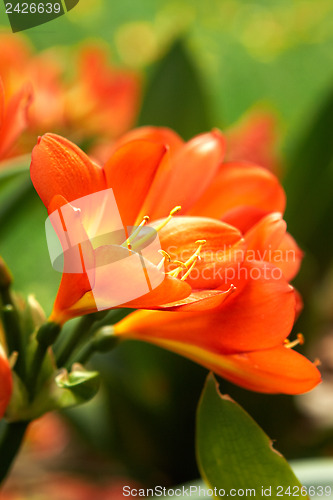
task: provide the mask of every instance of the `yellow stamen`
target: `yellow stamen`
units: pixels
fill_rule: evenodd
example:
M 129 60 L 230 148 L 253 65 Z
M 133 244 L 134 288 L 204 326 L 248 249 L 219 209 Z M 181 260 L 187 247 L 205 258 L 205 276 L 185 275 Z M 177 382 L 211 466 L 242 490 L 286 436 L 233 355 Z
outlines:
M 166 260 L 169 262 L 171 261 L 171 258 L 169 254 L 163 250 L 158 250 L 158 251 L 163 257 L 159 264 L 157 265 L 157 269 L 160 270 L 163 266 Z
M 167 225 L 173 217 L 175 215 L 181 210 L 181 206 L 176 206 L 170 211 L 169 216 L 165 219 L 155 228 L 157 232 L 159 231 Z
M 183 262 L 176 260 L 170 262 L 177 264 L 179 265 L 173 270 L 168 273 L 171 276 L 176 278 L 183 269 L 187 269 L 187 267 Z
M 178 264 L 178 267 L 172 271 L 171 270 L 168 274 L 173 277 L 177 277 L 182 270 L 186 268 L 186 273 L 182 276 L 181 280 L 184 281 L 189 275 L 196 263 L 200 258 L 200 252 L 202 248 L 206 243 L 206 240 L 198 240 L 194 243 L 199 244 L 199 246 L 191 257 L 184 263 L 183 263 L 179 261 L 171 261 L 174 263 Z
M 303 345 L 304 343 L 304 336 L 300 333 L 298 334 L 297 335 L 297 339 L 291 342 L 287 339 L 285 339 L 284 343 L 286 348 L 292 348 L 298 345 Z
M 195 243 L 199 245 L 199 246 L 192 256 L 185 262 L 185 264 L 187 268 L 192 265 L 193 260 L 195 263 L 199 258 L 200 260 L 200 254 L 202 247 L 206 244 L 206 240 L 197 240 Z
M 189 275 L 196 264 L 197 260 L 194 260 L 190 267 L 186 272 L 181 278 L 182 281 L 184 281 Z
M 129 250 L 133 249 L 131 244 L 141 231 L 142 227 L 150 220 L 149 216 L 144 216 L 142 221 L 132 234 L 127 238 L 126 242 L 125 242 L 120 246 L 124 246 L 126 245 Z

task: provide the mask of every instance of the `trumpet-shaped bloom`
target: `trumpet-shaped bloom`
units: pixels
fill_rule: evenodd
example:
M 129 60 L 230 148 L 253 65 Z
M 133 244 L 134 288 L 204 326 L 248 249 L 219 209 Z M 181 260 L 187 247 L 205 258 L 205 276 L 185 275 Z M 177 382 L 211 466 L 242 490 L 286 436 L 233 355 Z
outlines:
M 5 412 L 10 400 L 12 392 L 12 379 L 11 370 L 5 353 L 0 343 L 0 420 L 5 413 Z
M 160 263 L 152 254 L 147 254 L 145 266 L 148 271 L 163 272 L 164 278 L 156 288 L 143 295 L 117 306 L 157 310 L 134 312 L 115 326 L 114 333 L 122 338 L 133 338 L 151 342 L 184 355 L 243 387 L 262 392 L 298 393 L 309 390 L 321 380 L 316 367 L 305 358 L 292 350 L 294 343 L 287 340 L 293 325 L 299 302 L 294 290 L 288 283 L 298 271 L 302 255 L 296 243 L 288 233 L 281 214 L 285 201 L 284 193 L 276 178 L 267 170 L 251 164 L 222 162 L 226 149 L 224 137 L 217 131 L 200 135 L 185 144 L 172 130 L 147 127 L 132 132 L 119 142 L 103 168 L 97 165 L 72 143 L 58 136 L 47 134 L 40 139 L 32 154 L 31 177 L 36 189 L 51 216 L 60 209 L 69 214 L 65 224 L 68 238 L 85 243 L 76 255 L 84 256 L 81 273 L 64 272 L 55 303 L 51 319 L 61 323 L 74 316 L 95 311 L 99 300 L 107 307 L 114 307 L 112 299 L 108 305 L 104 294 L 115 282 L 119 288 L 132 286 L 137 277 L 122 255 L 137 251 L 134 236 L 129 232 L 125 242 L 117 242 L 113 245 L 97 243 L 91 228 L 114 216 L 114 210 L 101 208 L 106 204 L 89 202 L 87 211 L 76 212 L 82 198 L 90 200 L 97 194 L 112 189 L 123 226 L 128 228 L 135 227 L 135 233 L 142 241 L 144 228 L 150 227 L 158 233 L 162 251 Z M 114 255 L 120 263 L 116 273 L 103 272 L 103 266 Z M 64 268 L 69 264 L 65 251 Z M 63 235 L 63 248 L 67 245 Z M 153 220 L 147 223 L 147 215 Z M 182 206 L 182 215 L 177 215 Z

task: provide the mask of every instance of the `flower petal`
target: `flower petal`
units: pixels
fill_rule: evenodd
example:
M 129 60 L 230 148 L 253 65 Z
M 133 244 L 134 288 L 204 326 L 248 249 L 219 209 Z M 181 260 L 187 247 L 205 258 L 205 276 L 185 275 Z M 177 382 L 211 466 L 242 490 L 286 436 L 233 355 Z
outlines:
M 157 287 L 147 294 L 132 301 L 124 304 L 120 307 L 124 307 L 140 309 L 159 309 L 163 308 L 163 304 L 166 304 L 172 301 L 180 301 L 185 300 L 191 293 L 191 287 L 185 282 L 171 277 L 166 274 L 163 282 Z
M 159 176 L 148 195 L 159 203 L 146 202 L 149 204 L 149 213 L 153 219 L 165 217 L 173 207 L 180 205 L 184 214 L 187 212 L 193 203 L 197 201 L 205 190 L 210 184 L 215 176 L 223 159 L 226 149 L 224 137 L 217 129 L 212 132 L 198 135 L 182 146 L 175 151 L 171 149 L 170 154 L 170 164 L 164 165 L 163 174 Z
M 126 144 L 117 150 L 111 157 L 104 167 L 108 187 L 113 189 L 117 204 L 124 226 L 130 225 L 134 225 L 138 216 L 143 203 L 162 159 L 166 151 L 166 147 L 162 144 L 157 144 L 153 142 L 143 141 L 136 140 Z M 144 214 L 149 216 L 152 214 Z
M 247 232 L 244 237 L 247 244 L 247 256 L 254 255 L 254 259 L 270 262 L 280 269 L 288 281 L 294 278 L 299 269 L 303 255 L 295 241 L 290 234 L 286 232 L 286 223 L 281 218 L 281 214 L 277 213 L 273 213 L 264 217 Z
M 284 275 L 287 280 L 290 281 L 296 276 L 299 270 L 303 256 L 303 253 L 292 236 L 287 232 L 286 232 L 279 246 L 276 250 L 272 255 L 271 262 L 276 266 L 280 268 Z
M 189 296 L 182 300 L 178 300 L 168 304 L 165 304 L 159 307 L 160 310 L 168 311 L 187 312 L 196 312 L 214 310 L 221 308 L 221 307 L 230 295 L 236 291 L 236 287 L 232 286 L 226 291 L 220 290 L 201 290 L 193 291 Z
M 81 213 L 77 211 L 61 196 L 57 195 L 51 201 L 50 205 L 53 209 L 50 219 L 61 244 L 63 251 L 63 271 L 61 280 L 51 316 L 51 319 L 58 323 L 62 323 L 68 319 L 67 310 L 81 298 L 85 293 L 93 288 L 95 279 L 95 255 L 90 241 L 82 223 L 81 217 Z
M 283 212 L 285 207 L 285 194 L 277 178 L 265 169 L 249 163 L 242 162 L 236 163 L 231 162 L 223 164 L 218 174 L 211 184 L 195 205 L 191 208 L 190 213 L 194 215 L 199 215 L 221 219 L 222 218 L 238 228 L 242 226 L 237 224 L 237 218 L 227 219 L 228 213 L 235 209 L 242 207 L 249 207 L 258 209 L 265 214 L 269 212 Z M 242 222 L 239 217 L 240 225 Z
M 135 253 L 130 254 L 127 248 L 111 246 L 105 247 L 99 247 L 95 252 L 95 258 L 96 262 L 94 287 L 67 310 L 67 318 L 89 313 L 99 310 L 117 307 L 134 308 L 147 308 L 156 307 L 164 303 L 183 299 L 191 293 L 191 288 L 188 284 L 165 275 L 152 264 Z M 142 259 L 145 263 L 145 271 L 142 266 Z
M 115 326 L 115 333 L 126 336 L 128 325 L 124 324 L 129 317 L 132 330 L 128 335 L 130 337 L 145 340 L 189 358 L 230 381 L 247 389 L 259 392 L 272 393 L 297 394 L 307 392 L 317 385 L 321 379 L 319 371 L 313 364 L 300 354 L 282 345 L 277 346 L 267 349 L 231 354 L 225 353 L 221 348 L 220 352 L 206 350 L 190 342 L 185 343 L 175 335 L 171 338 L 161 337 L 158 333 L 158 324 L 154 324 L 157 334 L 149 337 L 138 334 L 140 319 L 144 322 L 149 321 L 149 315 L 161 315 L 162 313 L 152 313 L 141 311 L 131 315 Z M 165 313 L 170 316 L 175 316 L 175 322 L 180 315 L 173 313 Z M 130 318 L 135 315 L 137 316 L 136 321 Z M 208 330 L 202 330 L 202 334 Z
M 67 199 L 69 202 L 95 192 L 106 189 L 106 184 L 102 168 L 90 160 L 86 154 L 79 148 L 71 142 L 64 138 L 53 134 L 46 134 L 39 139 L 32 153 L 32 160 L 30 170 L 32 181 L 36 190 L 46 207 L 47 207 L 55 195 L 60 195 Z
M 273 252 L 280 244 L 286 232 L 286 224 L 280 213 L 272 213 L 264 217 L 245 234 L 244 238 L 247 244 L 248 251 L 256 252 L 256 260 L 267 260 L 268 249 Z
M 117 140 L 113 147 L 113 151 L 124 145 L 124 144 L 134 140 L 143 140 L 151 142 L 155 142 L 167 146 L 169 150 L 174 151 L 180 148 L 184 143 L 183 139 L 175 132 L 171 129 L 164 127 L 160 127 L 144 126 L 132 130 L 123 135 L 120 139 Z

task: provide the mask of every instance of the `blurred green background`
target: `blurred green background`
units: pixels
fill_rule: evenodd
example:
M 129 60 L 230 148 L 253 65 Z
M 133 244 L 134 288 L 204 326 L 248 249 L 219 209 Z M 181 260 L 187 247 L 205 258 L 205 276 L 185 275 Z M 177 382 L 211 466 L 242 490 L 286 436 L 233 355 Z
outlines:
M 288 196 L 286 218 L 289 229 L 305 252 L 305 258 L 296 284 L 304 297 L 305 309 L 295 330 L 304 332 L 307 342 L 303 351 L 313 358 L 321 353 L 320 338 L 331 334 L 333 314 L 333 238 L 332 234 L 333 190 L 333 6 L 332 0 L 274 0 L 268 1 L 235 0 L 177 1 L 151 0 L 112 2 L 108 0 L 82 0 L 71 12 L 47 24 L 26 31 L 37 50 L 66 45 L 75 46 L 88 39 L 104 40 L 110 47 L 114 62 L 143 71 L 145 96 L 138 124 L 170 125 L 186 138 L 213 127 L 225 128 L 233 124 L 254 106 L 263 104 L 276 113 L 278 124 L 276 147 L 283 164 L 282 180 Z M 74 411 L 67 412 L 66 416 L 87 442 L 101 454 L 110 458 L 136 478 L 148 484 L 173 484 L 197 477 L 194 453 L 194 413 L 205 375 L 204 370 L 183 359 L 153 347 L 133 342 L 122 346 L 108 356 L 96 356 L 93 363 L 103 372 L 104 388 L 98 400 Z M 23 294 L 34 293 L 49 314 L 60 277 L 50 266 L 44 231 L 46 212 L 38 196 L 24 189 L 22 175 L 0 185 L 0 195 L 8 202 L 21 187 L 23 194 L 17 197 L 17 202 L 1 213 L 0 251 L 15 276 L 15 289 Z M 222 392 L 228 392 L 247 409 L 277 443 L 277 448 L 289 457 L 333 455 L 332 422 L 324 426 L 299 407 L 291 397 L 250 394 L 222 381 Z M 333 368 L 332 354 L 323 369 L 326 374 Z M 2 10 L 0 20 L 3 27 L 10 25 Z M 174 106 L 165 105 L 166 94 Z M 333 413 L 332 405 L 327 411 Z

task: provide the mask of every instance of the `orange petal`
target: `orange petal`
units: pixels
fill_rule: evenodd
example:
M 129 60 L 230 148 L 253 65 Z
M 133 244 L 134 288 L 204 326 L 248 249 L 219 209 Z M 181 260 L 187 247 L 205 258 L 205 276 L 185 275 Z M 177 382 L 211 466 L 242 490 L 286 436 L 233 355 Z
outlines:
M 140 308 L 156 307 L 164 303 L 182 299 L 191 293 L 191 287 L 182 281 L 166 276 L 152 264 L 144 259 L 145 263 L 145 271 L 143 270 L 142 263 L 137 254 L 129 252 L 127 248 L 111 246 L 105 247 L 99 247 L 95 252 L 95 286 L 66 311 L 67 318 L 89 313 L 99 310 L 117 307 Z
M 248 389 L 259 392 L 270 393 L 297 394 L 301 394 L 311 390 L 321 382 L 321 376 L 319 371 L 313 363 L 299 353 L 282 346 L 275 348 L 264 350 L 229 356 L 227 359 L 229 367 L 225 370 L 223 366 L 219 366 L 218 359 L 212 360 L 213 364 L 217 363 L 215 370 L 212 364 L 209 368 L 234 383 Z
M 158 333 L 158 324 L 154 324 L 157 334 L 149 336 L 139 334 L 139 321 L 148 322 L 150 316 L 163 313 L 151 313 L 141 311 L 133 314 L 128 317 L 131 325 L 125 325 L 127 318 L 115 326 L 115 333 L 147 341 L 182 355 L 204 366 L 230 381 L 247 389 L 259 392 L 272 393 L 297 394 L 307 392 L 316 386 L 321 380 L 319 371 L 313 364 L 300 354 L 282 345 L 275 346 L 271 348 L 249 352 L 243 352 L 235 354 L 228 354 L 221 349 L 217 351 L 206 350 L 189 342 L 184 342 L 175 335 L 171 338 L 161 337 Z M 201 330 L 201 334 L 205 336 L 210 335 L 207 326 Z M 175 317 L 175 322 L 180 314 L 176 313 L 164 313 Z M 126 330 L 128 326 L 133 329 L 130 333 Z M 137 316 L 133 322 L 130 316 Z
M 126 144 L 117 150 L 105 165 L 104 168 L 108 187 L 113 189 L 117 204 L 124 226 L 130 225 L 134 225 L 144 201 L 166 149 L 164 145 L 151 142 L 138 140 Z M 152 214 L 144 214 L 149 216 Z
M 289 333 L 292 327 L 295 315 L 295 300 L 293 289 L 282 279 L 262 279 L 250 280 L 240 293 L 233 294 L 219 309 L 208 314 L 184 312 L 136 312 L 130 315 L 119 323 L 116 328 L 118 334 L 155 343 L 162 342 L 176 342 L 184 345 L 184 349 L 193 346 L 204 351 L 216 354 L 220 353 L 229 354 L 271 348 L 282 343 Z
M 142 140 L 159 143 L 167 146 L 169 150 L 174 151 L 180 148 L 184 143 L 184 142 L 178 134 L 172 130 L 168 128 L 164 127 L 160 127 L 144 126 L 132 130 L 123 135 L 120 139 L 117 140 L 113 147 L 113 151 L 124 145 L 124 144 L 134 140 Z
M 159 309 L 165 304 L 175 301 L 181 301 L 191 294 L 191 286 L 184 282 L 166 275 L 163 282 L 157 287 L 149 293 L 122 305 L 122 307 L 141 309 Z
M 166 341 L 157 339 L 155 344 L 187 357 L 235 384 L 249 390 L 264 393 L 301 394 L 309 391 L 321 382 L 321 375 L 315 365 L 297 352 L 282 346 L 263 350 L 230 355 L 226 354 L 210 353 L 201 350 L 195 346 L 186 346 L 175 341 Z
M 261 219 L 271 212 L 257 207 L 245 206 L 239 206 L 241 207 L 236 207 L 230 210 L 225 214 L 223 215 L 222 220 L 226 223 L 238 228 L 243 234 L 247 232 L 253 226 L 258 223 Z
M 264 217 L 247 232 L 244 237 L 247 244 L 247 257 L 258 260 L 264 260 L 272 263 L 282 271 L 287 281 L 292 280 L 299 270 L 303 254 L 290 234 L 286 232 L 286 223 L 281 218 L 281 214 L 277 213 L 273 213 Z
M 170 256 L 172 260 L 176 260 L 184 262 L 192 256 L 198 247 L 197 240 L 207 240 L 200 253 L 200 258 L 196 263 L 194 268 L 186 280 L 194 289 L 212 289 L 225 284 L 224 291 L 228 290 L 231 284 L 228 277 L 230 274 L 234 275 L 233 269 L 245 258 L 245 244 L 240 232 L 235 228 L 217 220 L 200 217 L 174 217 L 159 233 L 161 246 Z M 175 268 L 175 264 L 171 264 L 165 267 L 169 271 Z M 158 221 L 154 223 L 155 228 L 159 223 Z
M 189 296 L 182 300 L 178 300 L 171 303 L 162 305 L 159 309 L 166 311 L 189 312 L 196 312 L 214 310 L 221 308 L 221 307 L 231 294 L 236 291 L 236 287 L 232 286 L 227 291 L 219 290 L 201 290 L 193 291 Z
M 32 153 L 32 160 L 30 170 L 32 181 L 36 190 L 44 204 L 47 207 L 55 195 L 61 195 L 70 202 L 76 199 L 101 190 L 106 189 L 106 185 L 103 170 L 89 159 L 87 155 L 79 148 L 71 142 L 64 138 L 53 134 L 46 134 L 39 139 Z
M 290 281 L 296 276 L 299 270 L 303 256 L 303 253 L 292 236 L 287 232 L 286 232 L 278 248 L 273 252 L 270 260 L 275 266 L 279 267 L 282 271 L 286 279 Z
M 245 234 L 244 238 L 247 244 L 248 252 L 255 252 L 255 260 L 268 260 L 268 250 L 273 251 L 279 246 L 286 232 L 286 224 L 280 213 L 271 213 L 264 217 Z
M 149 208 L 149 213 L 153 219 L 161 218 L 168 214 L 172 208 L 179 205 L 182 206 L 182 212 L 186 213 L 193 203 L 195 203 L 210 184 L 215 176 L 223 159 L 225 152 L 225 141 L 224 137 L 217 129 L 212 132 L 198 135 L 175 151 L 171 150 L 170 155 L 170 164 L 164 167 L 164 172 L 154 184 L 148 196 L 159 201 L 153 205 L 150 201 Z
M 58 195 L 52 199 L 51 203 L 53 210 L 52 224 L 63 248 L 63 258 L 64 260 L 62 277 L 51 316 L 52 320 L 59 323 L 63 323 L 67 318 L 67 312 L 85 293 L 93 288 L 95 279 L 95 256 L 92 246 L 83 226 L 81 219 L 81 214 L 68 204 L 64 198 Z M 60 217 L 54 217 L 56 208 Z
M 285 207 L 285 194 L 277 178 L 265 169 L 245 162 L 233 163 L 231 162 L 223 164 L 218 174 L 211 184 L 195 205 L 191 208 L 190 213 L 195 215 L 199 215 L 221 219 L 222 218 L 237 227 L 242 227 L 242 221 L 239 217 L 240 224 L 237 223 L 237 218 L 227 219 L 228 213 L 241 207 L 251 207 L 263 212 L 263 216 L 268 212 L 283 212 Z
M 2 418 L 5 412 L 10 400 L 12 392 L 12 379 L 11 370 L 9 364 L 2 347 L 0 343 L 0 382 L 1 380 L 0 387 L 0 419 Z

